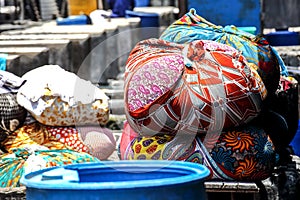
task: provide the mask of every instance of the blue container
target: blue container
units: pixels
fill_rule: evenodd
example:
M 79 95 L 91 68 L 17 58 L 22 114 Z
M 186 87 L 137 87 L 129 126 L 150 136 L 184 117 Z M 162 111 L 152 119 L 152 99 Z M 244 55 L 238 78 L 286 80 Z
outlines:
M 143 27 L 159 27 L 159 15 L 156 13 L 149 13 L 139 12 L 128 10 L 125 11 L 125 16 L 128 17 L 137 17 L 141 18 L 140 26 Z
M 126 200 L 136 200 L 134 199 L 153 200 L 161 199 L 168 200 L 180 200 L 185 199 L 192 200 L 196 200 L 206 199 L 206 193 L 204 187 L 204 179 L 209 176 L 209 170 L 204 166 L 196 163 L 177 161 L 157 161 L 141 160 L 139 161 L 104 161 L 100 163 L 92 163 L 69 165 L 61 167 L 50 168 L 30 173 L 21 178 L 21 183 L 26 186 L 26 199 L 29 200 L 89 200 L 101 199 L 108 200 L 115 200 L 119 199 Z
M 134 0 L 134 6 L 137 7 L 145 7 L 150 6 L 150 0 Z
M 71 16 L 70 16 L 66 18 L 57 18 L 56 21 L 57 25 L 85 25 L 90 24 L 90 20 L 88 16 L 84 15 L 73 15 Z
M 265 37 L 270 44 L 270 45 L 275 46 L 284 46 L 299 45 L 299 34 L 298 32 L 284 31 L 275 31 L 277 32 L 272 32 L 265 35 Z
M 296 133 L 293 139 L 290 144 L 292 147 L 294 151 L 295 155 L 300 156 L 300 119 L 298 122 L 298 128 Z

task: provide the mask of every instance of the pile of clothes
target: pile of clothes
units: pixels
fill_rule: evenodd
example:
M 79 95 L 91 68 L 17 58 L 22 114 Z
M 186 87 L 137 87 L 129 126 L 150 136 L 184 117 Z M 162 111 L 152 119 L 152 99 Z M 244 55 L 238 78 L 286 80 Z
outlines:
M 0 156 L 0 187 L 16 187 L 20 186 L 19 180 L 23 174 L 49 167 L 58 166 L 76 163 L 95 162 L 99 162 L 108 158 L 113 152 L 116 146 L 116 142 L 111 130 L 104 128 L 109 119 L 109 113 L 108 98 L 103 91 L 88 81 L 82 79 L 73 73 L 67 71 L 56 65 L 45 65 L 30 71 L 19 77 L 9 72 L 4 71 L 0 71 L 0 121 L 0 146 L 3 153 Z
M 290 76 L 284 64 L 277 51 L 263 38 L 240 30 L 234 26 L 217 26 L 197 15 L 195 10 L 191 9 L 188 13 L 168 27 L 158 39 L 154 38 L 140 41 L 131 52 L 127 62 L 125 74 L 125 112 L 127 120 L 124 127 L 120 145 L 120 154 L 122 159 L 135 160 L 147 159 L 154 160 L 177 160 L 193 162 L 203 164 L 211 170 L 211 179 L 250 181 L 257 181 L 269 178 L 275 166 L 286 158 L 286 149 L 296 133 L 298 125 L 298 82 Z

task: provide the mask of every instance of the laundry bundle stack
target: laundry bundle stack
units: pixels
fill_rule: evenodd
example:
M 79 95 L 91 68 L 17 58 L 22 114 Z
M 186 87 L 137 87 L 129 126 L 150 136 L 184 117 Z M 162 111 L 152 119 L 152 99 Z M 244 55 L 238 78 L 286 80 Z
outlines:
M 48 167 L 87 162 L 98 162 L 106 159 L 112 154 L 115 149 L 116 142 L 111 131 L 105 128 L 105 124 L 108 122 L 109 116 L 108 98 L 103 91 L 91 83 L 80 78 L 76 75 L 63 69 L 56 65 L 45 65 L 28 72 L 21 77 L 16 76 L 8 72 L 1 71 L 2 90 L 6 89 L 1 100 L 8 103 L 2 105 L 1 116 L 1 148 L 4 153 L 1 155 L 0 166 L 1 169 L 0 178 L 1 187 L 16 187 L 20 186 L 19 179 L 23 174 Z
M 120 145 L 120 152 L 122 159 L 128 159 L 177 160 L 195 162 L 206 165 L 211 171 L 211 179 L 236 180 L 263 180 L 270 176 L 276 164 L 280 162 L 285 150 L 295 133 L 298 122 L 298 108 L 297 81 L 289 76 L 285 66 L 275 49 L 270 46 L 264 38 L 241 31 L 233 26 L 217 26 L 200 17 L 192 10 L 167 28 L 158 39 L 150 39 L 139 42 L 131 52 L 127 62 L 125 74 L 125 110 L 127 121 L 124 127 Z M 288 109 L 277 109 L 283 106 Z

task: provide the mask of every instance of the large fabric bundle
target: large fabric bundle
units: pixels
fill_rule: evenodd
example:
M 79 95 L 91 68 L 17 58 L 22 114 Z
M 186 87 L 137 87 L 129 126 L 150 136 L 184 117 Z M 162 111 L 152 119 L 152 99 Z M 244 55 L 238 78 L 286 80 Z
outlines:
M 191 138 L 191 137 L 179 135 L 173 136 L 162 133 L 158 133 L 154 136 L 143 136 L 133 131 L 126 122 L 123 132 L 120 148 L 121 158 L 127 160 L 178 160 L 198 163 L 203 164 L 209 168 L 211 172 L 211 179 L 235 180 L 246 181 L 252 181 L 263 180 L 270 176 L 275 165 L 275 152 L 273 144 L 265 131 L 261 128 L 254 125 L 249 125 L 228 130 L 216 135 L 216 138 L 211 137 L 212 143 L 207 142 L 204 146 L 203 138 L 199 137 Z
M 211 40 L 226 44 L 239 50 L 249 63 L 254 65 L 266 86 L 268 92 L 273 93 L 277 88 L 279 83 L 280 73 L 283 75 L 287 75 L 287 71 L 282 60 L 275 49 L 271 46 L 268 43 L 263 37 L 253 35 L 238 29 L 234 25 L 224 27 L 215 25 L 196 14 L 196 10 L 192 9 L 188 13 L 168 27 L 159 38 L 167 41 L 179 43 L 186 43 L 198 40 Z
M 17 98 L 18 103 L 27 109 L 34 118 L 41 123 L 46 125 L 55 126 L 93 125 L 105 125 L 107 122 L 109 117 L 108 98 L 103 91 L 91 83 L 80 78 L 76 75 L 63 69 L 56 65 L 47 65 L 31 70 L 21 77 L 27 81 L 18 91 Z
M 127 61 L 125 76 L 125 109 L 128 122 L 135 131 L 145 135 L 152 135 L 158 132 L 163 132 L 173 135 L 179 132 L 192 135 L 201 134 L 205 135 L 208 131 L 213 132 L 218 132 L 226 128 L 240 125 L 249 122 L 258 115 L 261 109 L 262 102 L 266 95 L 266 90 L 262 81 L 256 71 L 249 66 L 245 58 L 236 50 L 229 46 L 212 41 L 200 40 L 186 44 L 179 44 L 168 42 L 158 39 L 150 39 L 139 42 L 132 51 Z

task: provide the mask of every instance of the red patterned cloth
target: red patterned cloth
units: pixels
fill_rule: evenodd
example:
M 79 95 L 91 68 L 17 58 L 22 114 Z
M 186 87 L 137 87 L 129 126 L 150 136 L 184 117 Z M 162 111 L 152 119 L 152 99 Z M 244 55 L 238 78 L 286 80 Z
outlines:
M 173 135 L 179 132 L 194 134 L 213 132 L 240 125 L 249 122 L 258 115 L 261 110 L 262 101 L 266 95 L 266 90 L 262 81 L 256 71 L 249 66 L 245 58 L 239 54 L 237 50 L 229 46 L 212 41 L 199 40 L 185 45 L 168 42 L 157 39 L 150 39 L 139 42 L 132 51 L 127 61 L 125 76 L 125 109 L 128 122 L 135 131 L 143 135 L 153 135 L 159 132 Z
M 72 149 L 79 152 L 89 152 L 89 149 L 83 141 L 77 129 L 72 127 L 59 127 L 49 126 L 45 126 L 48 132 L 53 136 L 59 141 Z

